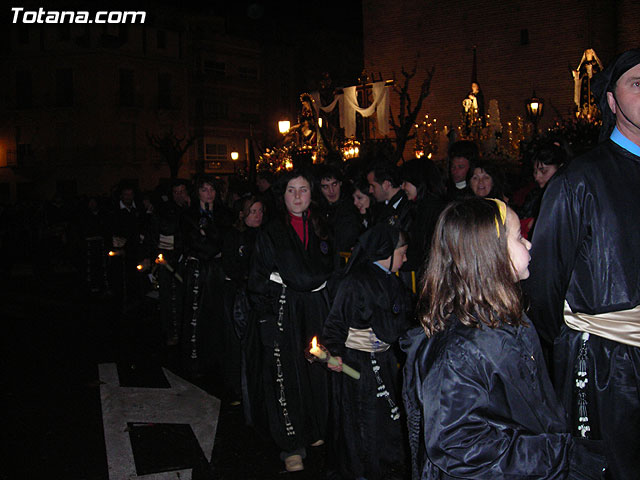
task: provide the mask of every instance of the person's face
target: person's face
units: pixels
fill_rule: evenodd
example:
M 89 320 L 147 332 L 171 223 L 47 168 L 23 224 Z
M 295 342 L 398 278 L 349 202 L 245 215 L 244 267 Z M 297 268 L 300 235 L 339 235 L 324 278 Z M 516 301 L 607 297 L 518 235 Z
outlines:
M 470 180 L 470 184 L 472 190 L 477 196 L 482 197 L 486 197 L 491 191 L 493 187 L 493 180 L 491 176 L 484 170 L 480 168 L 475 168 L 472 176 Z
M 387 198 L 387 193 L 384 184 L 389 182 L 385 180 L 382 184 L 376 181 L 374 172 L 369 172 L 367 176 L 367 180 L 370 186 L 368 191 L 373 195 L 377 202 L 384 202 Z
M 454 183 L 457 183 L 465 180 L 467 174 L 470 166 L 468 158 L 462 157 L 453 157 L 450 168 L 451 175 Z
M 338 201 L 340 197 L 341 189 L 342 182 L 341 182 L 334 178 L 330 178 L 328 179 L 323 179 L 320 181 L 321 191 L 326 200 L 331 204 L 332 204 Z
M 259 227 L 262 223 L 264 211 L 263 206 L 261 202 L 254 202 L 250 207 L 249 211 L 244 219 L 245 225 L 248 227 L 254 228 Z
M 540 188 L 544 188 L 553 175 L 557 172 L 558 166 L 554 164 L 550 164 L 548 165 L 541 162 L 536 162 L 534 166 L 533 175 L 535 180 Z
M 199 199 L 202 204 L 207 204 L 212 205 L 215 199 L 216 195 L 216 190 L 212 185 L 208 183 L 204 183 L 199 187 L 198 192 Z
M 402 184 L 402 188 L 406 194 L 408 199 L 408 200 L 413 201 L 417 198 L 417 190 L 416 186 L 411 183 L 412 182 L 404 181 Z
M 622 134 L 636 144 L 640 146 L 640 63 L 623 74 L 618 80 L 615 87 L 615 95 L 611 92 L 607 92 L 607 98 L 609 106 L 616 117 L 616 125 Z
M 266 179 L 258 177 L 256 181 L 256 185 L 259 191 L 262 193 L 270 187 L 269 183 Z
M 172 197 L 174 202 L 178 205 L 182 207 L 189 204 L 189 197 L 187 189 L 185 185 L 178 185 L 172 188 Z
M 365 193 L 358 189 L 356 189 L 353 194 L 353 200 L 354 204 L 361 214 L 365 214 L 370 205 L 370 197 Z
M 309 207 L 311 200 L 311 191 L 309 182 L 303 177 L 297 177 L 290 180 L 287 185 L 284 197 L 286 207 L 288 212 L 296 216 L 301 216 Z
M 404 245 L 399 247 L 394 250 L 393 255 L 386 258 L 378 261 L 379 264 L 385 267 L 394 273 L 399 271 L 407 259 L 406 254 L 408 245 Z M 391 261 L 393 257 L 393 262 Z
M 475 94 L 477 94 L 479 91 L 479 85 L 475 82 L 471 84 L 472 93 Z
M 507 208 L 506 229 L 507 233 L 508 251 L 509 256 L 513 269 L 515 275 L 518 280 L 523 280 L 529 277 L 529 271 L 528 267 L 531 258 L 529 252 L 531 244 L 526 238 L 522 237 L 520 223 L 518 216 L 512 209 Z
M 134 198 L 134 194 L 133 190 L 129 189 L 124 189 L 121 193 L 120 197 L 124 205 L 128 206 L 128 207 L 132 205 L 133 203 Z

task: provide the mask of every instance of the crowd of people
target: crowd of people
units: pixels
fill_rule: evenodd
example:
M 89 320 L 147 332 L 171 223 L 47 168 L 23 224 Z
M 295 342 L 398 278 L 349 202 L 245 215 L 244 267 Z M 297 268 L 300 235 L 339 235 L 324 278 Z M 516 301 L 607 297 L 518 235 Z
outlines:
M 200 176 L 193 181 L 177 180 L 155 194 L 137 195 L 133 186 L 122 184 L 109 211 L 95 198 L 88 199 L 73 231 L 55 201 L 47 210 L 48 226 L 41 231 L 51 252 L 67 241 L 72 230 L 83 253 L 77 267 L 86 274 L 87 288 L 94 293 L 107 292 L 124 305 L 156 291 L 165 345 L 179 349 L 181 374 L 196 379 L 217 372 L 225 381 L 224 400 L 243 407 L 247 423 L 266 430 L 280 450 L 286 471 L 302 471 L 307 450 L 327 443 L 329 474 L 346 479 L 427 478 L 634 478 L 638 463 L 640 409 L 638 335 L 640 239 L 634 214 L 640 182 L 640 51 L 625 52 L 593 80 L 604 118 L 602 143 L 595 151 L 574 160 L 562 137 L 540 141 L 531 160 L 534 175 L 520 192 L 508 187 L 505 171 L 482 156 L 473 141 L 457 141 L 449 147 L 447 173 L 426 158 L 395 164 L 384 158 L 365 159 L 359 171 L 344 173 L 340 165 L 327 163 L 280 173 L 259 172 L 255 185 Z M 328 364 L 317 359 L 325 355 L 333 358 Z

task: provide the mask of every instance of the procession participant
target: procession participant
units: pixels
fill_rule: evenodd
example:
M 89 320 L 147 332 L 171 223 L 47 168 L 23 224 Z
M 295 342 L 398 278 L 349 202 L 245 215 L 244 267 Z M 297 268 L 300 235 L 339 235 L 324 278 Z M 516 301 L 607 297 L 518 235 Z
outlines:
M 413 206 L 408 200 L 405 192 L 401 189 L 402 182 L 400 176 L 400 171 L 398 167 L 388 161 L 380 160 L 371 165 L 368 169 L 367 178 L 370 188 L 369 190 L 377 202 L 373 209 L 373 223 L 387 223 L 395 226 L 405 231 L 409 231 L 413 217 Z
M 313 182 L 311 175 L 297 170 L 285 174 L 278 182 L 279 193 L 276 197 L 279 207 L 273 219 L 258 234 L 249 277 L 249 292 L 257 319 L 263 346 L 263 371 L 265 402 L 271 435 L 281 452 L 287 471 L 298 471 L 304 469 L 305 446 L 324 444 L 329 403 L 327 370 L 321 365 L 309 363 L 305 358 L 304 352 L 314 336 L 320 336 L 328 310 L 328 297 L 325 287 L 332 268 L 333 256 L 328 243 L 328 235 L 321 227 L 321 217 L 315 215 L 311 205 Z
M 452 203 L 444 210 L 437 224 L 428 269 L 422 283 L 419 313 L 422 326 L 412 330 L 402 343 L 407 355 L 403 393 L 407 412 L 412 459 L 413 478 L 421 480 L 451 478 L 490 479 L 534 478 L 539 479 L 601 479 L 605 459 L 599 454 L 600 442 L 576 440 L 570 435 L 563 410 L 555 395 L 543 360 L 537 335 L 523 311 L 519 281 L 528 277 L 530 243 L 520 235 L 520 225 L 517 215 L 498 199 L 471 198 Z
M 224 373 L 226 389 L 232 405 L 238 405 L 243 398 L 245 405 L 245 414 L 249 423 L 251 423 L 251 407 L 249 403 L 248 383 L 253 380 L 252 370 L 247 370 L 247 357 L 254 358 L 259 355 L 252 355 L 247 350 L 256 346 L 246 343 L 256 337 L 248 329 L 252 327 L 250 323 L 250 309 L 247 297 L 247 284 L 251 258 L 253 253 L 258 232 L 263 222 L 264 206 L 258 197 L 250 195 L 236 201 L 234 208 L 236 221 L 224 237 L 222 256 L 222 264 L 225 275 L 224 292 L 224 324 L 225 356 Z
M 187 374 L 198 376 L 212 373 L 221 369 L 223 342 L 221 337 L 222 327 L 221 309 L 222 301 L 222 287 L 224 279 L 221 263 L 221 252 L 224 231 L 220 224 L 219 218 L 215 215 L 213 206 L 217 193 L 217 186 L 213 177 L 201 176 L 195 181 L 196 197 L 190 208 L 182 215 L 182 232 L 185 250 L 183 322 L 180 343 L 181 347 L 182 367 Z
M 479 150 L 477 146 L 474 142 L 467 140 L 460 140 L 451 144 L 448 152 L 450 177 L 447 186 L 447 195 L 449 200 L 459 199 L 473 195 L 473 194 L 466 180 L 467 174 L 479 157 Z
M 321 196 L 320 203 L 320 213 L 325 217 L 330 230 L 333 249 L 336 254 L 336 268 L 341 265 L 339 252 L 350 252 L 357 240 L 360 232 L 358 213 L 343 183 L 341 171 L 330 165 L 321 165 L 316 172 L 316 177 L 319 181 Z
M 601 72 L 594 76 L 592 87 L 603 115 L 600 144 L 590 152 L 573 160 L 564 171 L 557 173 L 549 183 L 543 198 L 533 239 L 531 274 L 527 287 L 531 300 L 530 316 L 541 336 L 553 345 L 555 382 L 557 390 L 574 424 L 573 434 L 604 440 L 612 479 L 635 478 L 640 468 L 640 398 L 640 231 L 638 227 L 640 178 L 640 48 L 621 53 Z
M 335 467 L 344 479 L 365 478 L 369 480 L 389 478 L 390 472 L 404 464 L 405 455 L 403 429 L 400 407 L 401 400 L 398 382 L 399 361 L 393 346 L 409 326 L 406 317 L 409 304 L 402 282 L 395 274 L 406 260 L 407 244 L 406 234 L 395 227 L 382 223 L 371 228 L 360 237 L 347 266 L 325 324 L 322 338 L 324 344 L 339 362 L 337 366 L 329 368 L 338 372 L 342 371 L 342 361 L 360 373 L 358 381 L 346 375 L 332 375 L 332 420 L 333 432 L 331 446 Z
M 181 228 L 182 215 L 188 210 L 191 200 L 189 194 L 187 181 L 182 179 L 172 181 L 171 190 L 171 198 L 159 206 L 159 221 L 158 236 L 156 240 L 158 254 L 162 254 L 161 263 L 166 262 L 166 266 L 163 264 L 159 265 L 157 276 L 158 280 L 161 324 L 165 342 L 169 346 L 178 345 L 182 323 L 183 296 L 184 292 L 183 285 L 175 275 L 181 275 L 180 261 L 184 251 L 184 245 Z

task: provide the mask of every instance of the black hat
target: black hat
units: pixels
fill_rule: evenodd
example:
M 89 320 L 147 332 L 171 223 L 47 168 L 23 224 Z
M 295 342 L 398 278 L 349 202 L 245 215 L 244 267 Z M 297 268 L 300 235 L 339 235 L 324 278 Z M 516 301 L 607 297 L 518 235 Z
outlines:
M 591 86 L 591 90 L 595 98 L 602 113 L 602 125 L 600 133 L 600 141 L 608 138 L 615 124 L 615 117 L 608 104 L 606 92 L 610 91 L 613 92 L 619 78 L 627 71 L 640 63 L 640 47 L 623 52 L 613 59 L 603 71 L 596 74 L 593 78 Z
M 397 227 L 384 223 L 379 223 L 374 226 L 361 235 L 357 243 L 347 264 L 346 273 L 359 264 L 373 262 L 385 259 L 393 255 L 395 249 L 397 248 L 401 232 Z

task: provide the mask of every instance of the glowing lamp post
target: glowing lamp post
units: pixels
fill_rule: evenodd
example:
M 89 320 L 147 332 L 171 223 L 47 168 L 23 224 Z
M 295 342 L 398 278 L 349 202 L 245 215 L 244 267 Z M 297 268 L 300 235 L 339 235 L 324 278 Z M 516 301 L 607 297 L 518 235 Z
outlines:
M 232 151 L 230 155 L 233 162 L 234 168 L 234 174 L 237 173 L 237 166 L 236 161 L 237 161 L 239 157 L 239 153 L 236 151 Z
M 527 100 L 526 105 L 527 111 L 527 115 L 529 119 L 532 123 L 534 128 L 534 135 L 537 135 L 538 131 L 538 120 L 542 117 L 543 113 L 543 107 L 544 103 L 541 98 L 537 97 L 534 90 L 531 98 Z
M 278 124 L 279 132 L 284 135 L 285 134 L 290 130 L 290 121 L 286 120 L 282 121 L 279 121 Z

